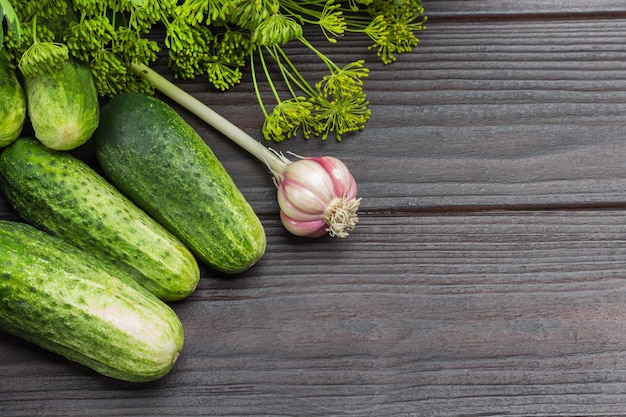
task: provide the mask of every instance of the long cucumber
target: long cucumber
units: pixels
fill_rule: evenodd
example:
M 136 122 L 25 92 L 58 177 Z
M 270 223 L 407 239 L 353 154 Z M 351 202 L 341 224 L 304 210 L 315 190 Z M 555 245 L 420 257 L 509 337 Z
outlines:
M 228 173 L 209 147 L 198 134 L 176 111 L 159 99 L 142 93 L 129 93 L 115 96 L 102 108 L 100 124 L 94 135 L 97 158 L 106 175 L 120 190 L 178 237 L 195 253 L 198 258 L 217 270 L 229 273 L 238 273 L 247 270 L 263 256 L 266 248 L 266 236 L 261 222 Z
M 195 288 L 199 280 L 199 266 L 194 256 L 183 243 L 128 199 L 102 176 L 84 162 L 67 152 L 49 149 L 33 138 L 20 138 L 4 150 L 0 157 L 0 187 L 17 212 L 26 220 L 37 227 L 61 238 L 122 269 L 159 298 L 168 301 L 178 300 L 187 297 Z
M 140 382 L 155 380 L 169 373 L 180 354 L 184 343 L 184 334 L 181 322 L 173 310 L 130 278 L 122 274 L 109 272 L 108 264 L 71 245 L 28 224 L 4 220 L 0 220 L 0 330 L 8 332 L 91 368 L 97 372 L 121 380 Z

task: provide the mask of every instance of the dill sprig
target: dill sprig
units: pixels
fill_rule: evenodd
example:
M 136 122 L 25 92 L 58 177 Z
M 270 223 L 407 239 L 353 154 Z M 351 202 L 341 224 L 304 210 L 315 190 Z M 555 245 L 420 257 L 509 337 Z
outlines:
M 154 87 L 130 68 L 135 64 L 149 65 L 157 60 L 163 48 L 174 77 L 180 79 L 204 78 L 218 90 L 225 91 L 240 83 L 246 70 L 250 71 L 261 109 L 266 118 L 262 131 L 266 139 L 279 141 L 301 134 L 306 138 L 318 136 L 324 139 L 334 135 L 338 141 L 346 134 L 363 128 L 370 115 L 362 81 L 368 74 L 364 59 L 339 64 L 332 61 L 306 38 L 304 26 L 317 27 L 329 43 L 337 43 L 347 34 L 361 34 L 372 41 L 370 47 L 385 65 L 394 62 L 399 54 L 410 52 L 418 43 L 416 33 L 426 27 L 420 0 L 179 0 L 0 0 L 0 22 L 5 21 L 0 32 L 0 46 L 11 61 L 26 75 L 52 71 L 66 59 L 71 58 L 90 66 L 100 96 L 111 96 L 130 91 L 154 92 Z M 285 44 L 298 41 L 316 57 L 327 74 L 316 80 L 306 80 L 288 55 Z M 158 25 L 164 28 L 162 39 L 156 39 L 152 29 Z M 269 88 L 271 98 L 262 97 L 262 84 Z

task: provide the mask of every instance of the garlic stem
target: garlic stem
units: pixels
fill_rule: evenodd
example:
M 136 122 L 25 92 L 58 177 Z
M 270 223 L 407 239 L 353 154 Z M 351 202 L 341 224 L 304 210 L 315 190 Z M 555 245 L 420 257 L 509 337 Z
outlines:
M 283 171 L 285 167 L 289 162 L 286 158 L 272 151 L 250 136 L 242 130 L 201 102 L 144 64 L 137 63 L 133 63 L 130 68 L 140 76 L 150 82 L 159 91 L 213 127 L 262 162 L 266 164 L 274 175 L 276 175 Z

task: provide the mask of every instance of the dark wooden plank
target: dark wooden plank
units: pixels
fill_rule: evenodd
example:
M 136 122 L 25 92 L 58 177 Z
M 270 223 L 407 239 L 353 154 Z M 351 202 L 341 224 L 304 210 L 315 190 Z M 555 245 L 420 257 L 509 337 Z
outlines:
M 268 253 L 251 271 L 231 279 L 204 268 L 200 288 L 187 300 L 174 304 L 188 332 L 185 351 L 172 374 L 153 384 L 135 385 L 109 380 L 4 333 L 0 337 L 0 416 L 284 416 L 621 415 L 626 408 L 626 341 L 624 329 L 626 211 L 623 138 L 626 95 L 624 76 L 626 21 L 621 15 L 624 2 L 431 1 L 424 4 L 434 17 L 415 51 L 388 67 L 379 64 L 362 39 L 350 37 L 336 46 L 321 48 L 340 63 L 365 55 L 373 72 L 365 83 L 374 114 L 365 131 L 345 137 L 343 142 L 293 139 L 271 147 L 304 155 L 334 154 L 348 163 L 359 182 L 363 202 L 360 226 L 348 240 L 306 240 L 288 236 L 279 224 L 273 186 L 266 168 L 181 109 L 216 152 L 261 217 L 268 232 Z M 198 80 L 180 84 L 258 139 L 262 120 L 248 77 L 241 86 L 219 94 Z M 312 79 L 322 74 L 319 63 L 295 45 L 288 48 Z M 1 199 L 0 216 L 18 218 Z M 80 151 L 87 160 L 92 157 L 88 146 Z
M 422 35 L 419 47 L 388 69 L 373 72 L 368 82 L 373 114 L 370 127 L 356 137 L 345 140 L 340 150 L 354 160 L 355 169 L 365 195 L 375 197 L 363 202 L 366 207 L 412 207 L 571 204 L 612 204 L 624 201 L 626 185 L 622 167 L 626 92 L 623 76 L 626 32 L 626 20 L 598 20 L 582 21 L 471 22 L 434 24 Z
M 475 20 L 487 18 L 536 18 L 548 16 L 570 17 L 575 16 L 583 18 L 606 15 L 623 16 L 626 11 L 626 5 L 621 0 L 597 0 L 591 3 L 581 0 L 562 0 L 554 1 L 532 0 L 523 1 L 507 0 L 502 1 L 498 0 L 426 0 L 422 2 L 428 16 L 432 19 L 468 19 Z
M 612 206 L 626 201 L 626 179 L 622 166 L 626 85 L 623 77 L 626 54 L 626 19 L 534 20 L 519 19 L 515 21 L 436 22 L 420 35 L 421 42 L 416 49 L 388 67 L 379 63 L 373 52 L 367 52 L 368 41 L 347 39 L 336 46 L 319 48 L 342 63 L 365 56 L 372 71 L 365 85 L 373 116 L 364 131 L 345 136 L 342 142 L 293 139 L 280 143 L 266 143 L 279 151 L 290 151 L 306 156 L 329 154 L 340 157 L 350 166 L 359 183 L 365 210 L 406 209 L 428 210 L 450 207 L 570 206 L 575 205 Z M 217 93 L 202 82 L 181 83 L 186 89 L 261 141 L 261 118 L 247 74 L 243 84 L 225 93 Z M 276 209 L 266 190 L 270 180 L 264 167 L 221 138 L 210 138 L 211 130 L 188 114 L 190 120 L 216 149 L 258 209 L 269 212 Z M 305 75 L 315 80 L 323 74 L 319 63 L 294 46 L 287 49 L 299 62 Z
M 174 371 L 161 381 L 139 387 L 108 380 L 8 336 L 1 343 L 3 377 L 0 381 L 0 409 L 6 416 L 33 416 L 44 410 L 46 416 L 96 415 L 101 416 L 281 415 L 334 416 L 393 415 L 549 415 L 554 414 L 605 415 L 625 408 L 626 380 L 623 365 L 626 360 L 624 260 L 626 256 L 626 212 L 620 211 L 542 211 L 410 216 L 365 216 L 360 232 L 341 244 L 288 240 L 274 221 L 266 222 L 274 246 L 253 274 L 232 280 L 205 277 L 196 293 L 187 301 L 173 305 L 186 326 L 188 336 L 185 351 Z

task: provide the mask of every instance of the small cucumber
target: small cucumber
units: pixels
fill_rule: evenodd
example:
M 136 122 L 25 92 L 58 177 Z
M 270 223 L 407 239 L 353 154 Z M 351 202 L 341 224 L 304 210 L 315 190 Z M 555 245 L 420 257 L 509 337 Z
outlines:
M 246 270 L 261 258 L 266 249 L 266 235 L 260 220 L 212 151 L 194 129 L 173 109 L 161 100 L 143 93 L 126 93 L 113 98 L 102 107 L 100 124 L 93 137 L 95 144 L 97 158 L 106 175 L 121 191 L 184 242 L 200 259 L 213 268 L 226 273 L 238 273 Z
M 27 111 L 26 97 L 23 88 L 18 79 L 15 69 L 10 67 L 8 60 L 0 55 L 0 147 L 7 146 L 19 137 L 22 131 L 26 117 Z
M 24 137 L 15 141 L 0 154 L 0 186 L 10 203 L 25 220 L 37 227 L 61 238 L 122 269 L 158 297 L 166 301 L 178 300 L 186 297 L 194 290 L 199 280 L 199 266 L 194 256 L 183 243 L 133 203 L 91 167 L 68 152 L 51 150 L 33 138 Z
M 62 64 L 59 70 L 55 72 L 24 78 L 24 84 L 27 97 L 28 114 L 34 131 L 35 137 L 51 149 L 60 150 L 68 150 L 73 149 L 85 143 L 91 137 L 99 122 L 99 99 L 92 75 L 88 67 L 72 60 L 68 60 Z
M 62 240 L 24 223 L 0 220 L 0 329 L 89 367 L 101 374 L 117 379 L 135 382 L 143 382 L 158 379 L 169 373 L 180 354 L 184 343 L 184 334 L 181 321 L 170 307 L 124 275 L 112 275 L 107 269 L 108 265 Z

